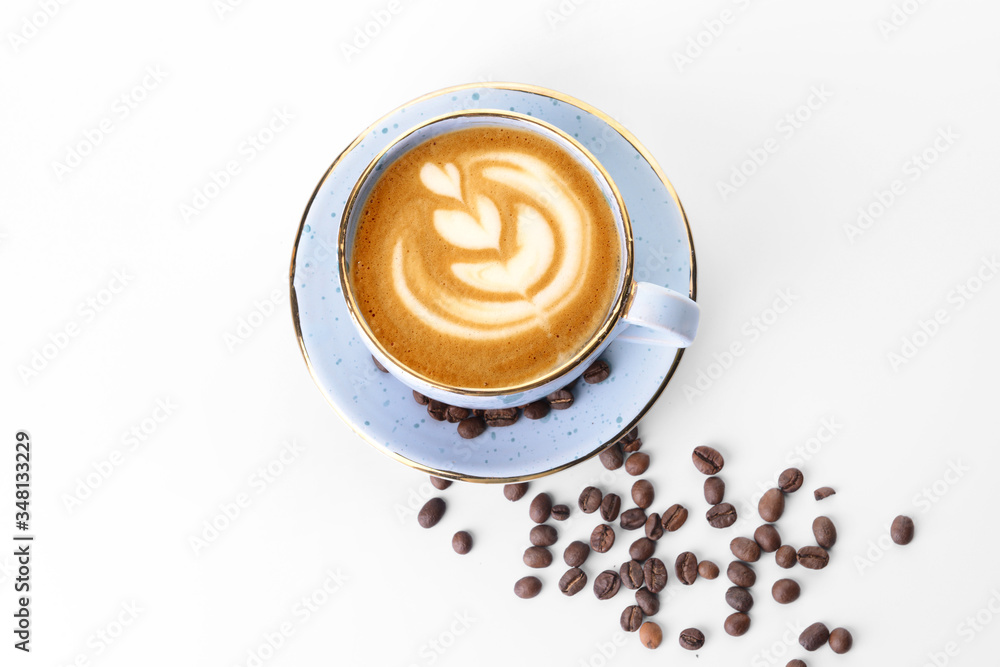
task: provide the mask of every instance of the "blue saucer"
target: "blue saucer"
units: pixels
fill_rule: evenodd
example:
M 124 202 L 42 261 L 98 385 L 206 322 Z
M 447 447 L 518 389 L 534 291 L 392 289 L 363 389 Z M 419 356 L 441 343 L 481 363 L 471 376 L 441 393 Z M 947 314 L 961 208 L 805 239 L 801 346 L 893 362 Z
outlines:
M 471 481 L 506 482 L 525 480 L 558 471 L 594 455 L 629 431 L 653 405 L 677 367 L 683 350 L 617 341 L 602 356 L 611 365 L 612 377 L 595 386 L 577 382 L 573 407 L 535 422 L 523 418 L 508 428 L 491 428 L 476 439 L 466 440 L 457 435 L 456 425 L 432 420 L 405 385 L 376 369 L 365 346 L 361 343 L 342 297 L 336 256 L 339 225 L 347 198 L 366 165 L 393 139 L 422 121 L 456 110 L 479 108 L 516 111 L 542 119 L 573 135 L 601 161 L 619 188 L 631 218 L 634 235 L 635 279 L 660 284 L 695 298 L 694 248 L 684 212 L 674 191 L 653 158 L 626 129 L 595 108 L 554 91 L 521 84 L 495 83 L 460 86 L 427 95 L 383 117 L 343 151 L 324 175 L 306 209 L 294 246 L 290 275 L 292 312 L 300 345 L 313 379 L 337 413 L 358 435 L 383 452 L 411 466 L 439 476 Z

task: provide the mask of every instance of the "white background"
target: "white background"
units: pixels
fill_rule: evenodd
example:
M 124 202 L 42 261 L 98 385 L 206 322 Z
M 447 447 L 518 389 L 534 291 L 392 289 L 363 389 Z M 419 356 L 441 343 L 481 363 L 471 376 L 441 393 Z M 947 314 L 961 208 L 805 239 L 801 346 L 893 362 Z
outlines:
M 1000 133 L 998 5 L 988 0 L 898 0 L 682 2 L 400 0 L 344 3 L 246 1 L 227 12 L 220 3 L 50 2 L 8 0 L 0 16 L 0 303 L 3 312 L 0 384 L 3 484 L 10 489 L 15 430 L 30 430 L 34 447 L 32 654 L 12 650 L 12 548 L 1 548 L 3 665 L 244 665 L 285 622 L 293 631 L 265 665 L 780 665 L 801 653 L 790 630 L 818 620 L 854 631 L 854 653 L 816 652 L 808 664 L 995 665 L 999 640 L 1000 582 L 996 564 L 997 377 L 1000 282 L 988 265 L 1000 251 L 995 199 Z M 535 83 L 584 99 L 625 123 L 658 158 L 688 210 L 696 242 L 702 329 L 666 392 L 640 426 L 660 509 L 678 501 L 692 509 L 689 524 L 658 545 L 672 578 L 659 616 L 665 643 L 654 653 L 618 631 L 618 616 L 632 594 L 599 603 L 589 590 L 567 599 L 556 590 L 562 560 L 541 573 L 546 589 L 531 602 L 512 596 L 530 526 L 526 500 L 512 506 L 495 487 L 455 485 L 445 492 L 450 510 L 436 530 L 421 530 L 408 507 L 430 492 L 426 478 L 365 446 L 330 410 L 306 373 L 288 316 L 287 271 L 298 220 L 314 185 L 341 148 L 378 116 L 416 96 L 448 85 L 489 80 Z M 768 594 L 778 570 L 769 555 L 760 564 L 752 631 L 738 640 L 723 634 L 725 577 L 681 588 L 672 573 L 673 558 L 686 548 L 726 566 L 729 538 L 753 531 L 753 518 L 726 532 L 709 529 L 690 449 L 712 443 L 726 455 L 727 498 L 741 509 L 793 459 L 808 478 L 778 526 L 787 543 L 807 544 L 812 517 L 827 513 L 841 531 L 829 569 L 790 571 L 804 586 L 801 600 L 782 608 Z M 571 505 L 588 480 L 626 496 L 632 478 L 591 461 L 531 486 Z M 224 531 L 196 552 L 190 541 L 242 493 L 251 501 Z M 195 216 L 181 212 L 230 160 L 240 172 Z M 907 548 L 886 546 L 886 526 L 899 512 L 914 516 L 918 538 Z M 620 563 L 634 534 L 620 535 L 613 552 L 587 562 L 589 576 Z M 575 512 L 555 549 L 588 535 L 596 520 Z M 270 483 L 253 476 L 293 441 L 299 449 Z M 693 625 L 709 637 L 697 656 L 679 649 L 676 635 Z M 259 151 L 245 143 L 275 119 L 275 111 L 292 116 Z M 463 558 L 451 552 L 450 535 L 462 527 L 475 533 L 475 549 Z M 231 338 L 257 308 L 270 315 L 236 346 Z M 2 540 L 12 533 L 12 489 L 3 491 Z M 777 148 L 760 168 L 744 162 L 771 138 Z M 365 44 L 357 36 L 374 14 L 390 18 Z M 754 172 L 733 193 L 719 192 L 736 169 Z M 884 211 L 873 205 L 897 178 L 900 193 Z M 860 206 L 881 213 L 854 235 Z M 917 334 L 939 310 L 944 318 L 932 337 Z M 793 304 L 780 316 L 768 310 L 782 291 Z M 810 492 L 833 485 L 838 495 L 816 504 Z M 88 154 L 67 171 L 59 168 L 80 145 Z M 307 617 L 296 604 L 314 594 L 321 601 Z M 913 156 L 925 152 L 936 161 L 914 172 Z M 806 107 L 813 89 L 826 89 L 830 98 Z M 738 341 L 744 353 L 728 360 L 724 352 Z M 921 345 L 899 364 L 907 340 Z M 804 119 L 790 132 L 786 113 Z

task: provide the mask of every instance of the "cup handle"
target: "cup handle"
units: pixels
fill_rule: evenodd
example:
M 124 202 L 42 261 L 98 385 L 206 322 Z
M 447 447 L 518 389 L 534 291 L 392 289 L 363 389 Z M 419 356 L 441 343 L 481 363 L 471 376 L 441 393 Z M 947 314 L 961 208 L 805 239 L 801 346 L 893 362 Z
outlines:
M 696 303 L 685 295 L 662 286 L 644 282 L 635 282 L 632 287 L 630 301 L 622 319 L 628 326 L 617 336 L 617 340 L 681 348 L 686 348 L 693 343 L 700 319 L 700 308 Z

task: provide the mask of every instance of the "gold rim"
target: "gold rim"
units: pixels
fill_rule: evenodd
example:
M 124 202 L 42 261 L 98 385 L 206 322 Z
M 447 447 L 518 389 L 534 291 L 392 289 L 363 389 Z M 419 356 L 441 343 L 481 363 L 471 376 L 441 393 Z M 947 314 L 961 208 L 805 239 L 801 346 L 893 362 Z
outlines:
M 401 109 L 437 96 L 475 88 L 486 88 L 524 92 L 541 95 L 575 106 L 597 117 L 614 129 L 646 160 L 665 187 L 680 211 L 687 234 L 691 267 L 689 286 L 689 297 L 696 301 L 696 259 L 692 233 L 686 213 L 674 188 L 655 159 L 631 132 L 605 113 L 586 103 L 564 94 L 534 85 L 503 82 L 459 85 L 426 94 L 396 108 L 371 125 L 339 154 L 317 184 L 305 208 L 294 243 L 289 274 L 290 304 L 297 340 L 309 373 L 334 411 L 358 436 L 384 454 L 410 467 L 435 476 L 468 482 L 485 483 L 511 483 L 533 480 L 567 469 L 595 456 L 611 444 L 618 441 L 642 419 L 663 392 L 675 372 L 685 350 L 679 348 L 664 379 L 646 404 L 633 419 L 612 438 L 584 456 L 556 467 L 529 475 L 503 478 L 470 476 L 430 467 L 390 451 L 357 428 L 353 424 L 330 398 L 319 380 L 309 358 L 302 335 L 294 284 L 296 256 L 308 213 L 321 187 L 340 160 L 386 119 Z

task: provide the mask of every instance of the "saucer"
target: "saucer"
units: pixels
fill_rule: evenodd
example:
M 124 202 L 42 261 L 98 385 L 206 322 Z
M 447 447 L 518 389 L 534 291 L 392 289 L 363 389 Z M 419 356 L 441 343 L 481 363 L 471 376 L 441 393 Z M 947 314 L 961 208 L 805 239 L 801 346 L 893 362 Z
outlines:
M 602 355 L 613 371 L 606 381 L 593 385 L 576 382 L 573 406 L 532 422 L 523 417 L 511 427 L 490 428 L 476 439 L 460 438 L 455 424 L 434 421 L 414 399 L 409 388 L 376 368 L 352 321 L 341 293 L 337 254 L 339 224 L 352 188 L 372 159 L 398 135 L 426 120 L 454 111 L 478 108 L 520 112 L 547 121 L 578 139 L 605 167 L 620 190 L 633 224 L 635 280 L 660 284 L 695 298 L 695 258 L 690 229 L 677 195 L 652 156 L 626 129 L 597 109 L 560 93 L 529 85 L 506 83 L 460 85 L 427 95 L 384 116 L 350 144 L 334 161 L 311 196 L 298 231 L 290 269 L 291 308 L 300 347 L 311 375 L 335 411 L 362 438 L 386 454 L 410 466 L 438 476 L 467 481 L 505 483 L 530 479 L 562 470 L 596 454 L 632 429 L 663 391 L 680 361 L 683 350 L 615 340 Z

